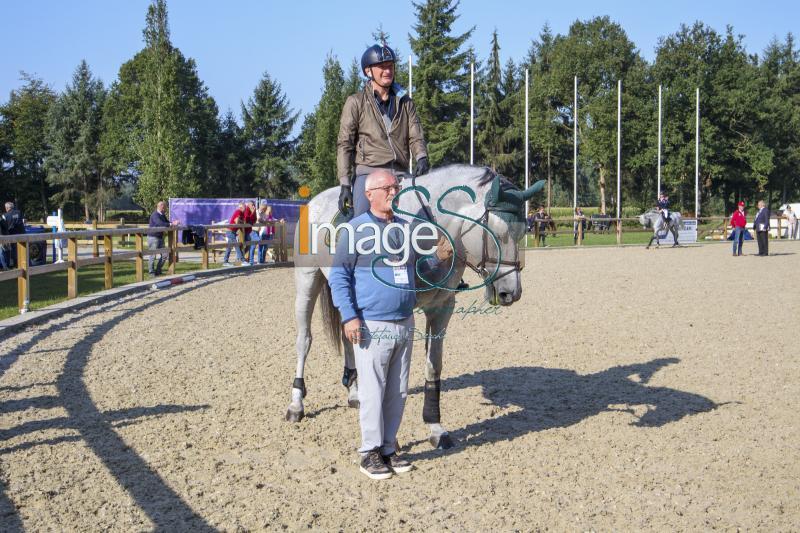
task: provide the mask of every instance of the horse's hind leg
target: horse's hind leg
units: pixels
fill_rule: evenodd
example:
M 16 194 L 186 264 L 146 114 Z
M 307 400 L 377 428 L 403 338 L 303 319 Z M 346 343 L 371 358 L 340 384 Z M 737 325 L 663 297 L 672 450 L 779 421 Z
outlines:
M 304 416 L 303 398 L 307 395 L 304 379 L 304 368 L 306 359 L 312 343 L 311 324 L 315 303 L 324 282 L 324 276 L 319 268 L 310 268 L 296 267 L 295 272 L 296 293 L 295 314 L 297 330 L 296 346 L 297 358 L 296 375 L 292 385 L 291 402 L 287 410 L 286 421 L 299 422 Z

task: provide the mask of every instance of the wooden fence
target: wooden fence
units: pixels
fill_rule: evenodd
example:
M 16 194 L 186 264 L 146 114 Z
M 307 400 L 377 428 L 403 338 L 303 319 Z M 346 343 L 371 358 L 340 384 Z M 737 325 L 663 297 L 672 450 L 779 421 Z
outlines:
M 100 264 L 104 265 L 104 284 L 106 290 L 114 287 L 113 264 L 118 261 L 134 259 L 136 282 L 144 281 L 144 269 L 145 257 L 153 255 L 168 255 L 167 265 L 169 274 L 174 274 L 180 251 L 195 250 L 201 252 L 201 269 L 209 269 L 209 253 L 228 247 L 228 243 L 213 243 L 209 238 L 213 233 L 233 228 L 257 228 L 270 225 L 275 228 L 274 239 L 244 242 L 244 232 L 237 230 L 239 246 L 269 244 L 275 251 L 275 262 L 288 263 L 288 248 L 285 222 L 274 221 L 264 224 L 216 225 L 192 226 L 193 231 L 202 228 L 204 245 L 197 250 L 193 244 L 178 246 L 178 231 L 191 231 L 189 226 L 174 226 L 166 228 L 133 227 L 59 232 L 0 236 L 0 245 L 16 246 L 17 264 L 15 269 L 0 272 L 0 281 L 17 279 L 18 302 L 20 313 L 26 312 L 29 306 L 31 290 L 31 278 L 37 275 L 67 270 L 67 299 L 77 298 L 78 292 L 78 268 Z M 64 261 L 34 266 L 30 264 L 30 243 L 65 239 L 67 243 L 67 255 Z M 145 249 L 145 235 L 166 234 L 166 247 L 157 249 Z M 133 235 L 135 250 L 114 251 L 114 238 Z M 78 258 L 78 240 L 92 241 L 92 257 Z M 99 253 L 102 245 L 103 253 Z
M 653 230 L 649 228 L 644 228 L 640 225 L 638 217 L 634 217 L 595 219 L 585 217 L 582 224 L 578 224 L 575 218 L 556 218 L 550 219 L 555 225 L 557 229 L 543 232 L 545 236 L 550 237 L 561 235 L 572 235 L 575 239 L 575 246 L 582 246 L 588 233 L 598 233 L 594 228 L 586 230 L 590 222 L 595 226 L 599 223 L 606 224 L 608 229 L 600 233 L 614 234 L 618 245 L 622 244 L 623 234 L 652 234 Z M 693 220 L 698 220 L 698 241 L 703 240 L 707 237 L 720 240 L 728 239 L 728 217 L 701 217 Z M 529 232 L 534 238 L 533 247 L 540 247 L 541 237 L 539 223 L 533 222 L 533 229 Z M 560 225 L 562 229 L 558 229 Z

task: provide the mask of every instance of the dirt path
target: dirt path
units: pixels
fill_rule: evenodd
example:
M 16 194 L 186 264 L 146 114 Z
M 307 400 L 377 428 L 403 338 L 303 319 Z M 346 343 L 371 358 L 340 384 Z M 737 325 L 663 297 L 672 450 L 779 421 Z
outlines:
M 242 530 L 319 528 L 325 530 L 657 530 L 704 529 L 793 530 L 800 524 L 800 349 L 798 344 L 800 248 L 793 243 L 772 243 L 773 257 L 730 258 L 728 246 L 653 250 L 627 248 L 543 250 L 528 255 L 522 301 L 496 315 L 455 317 L 447 334 L 441 418 L 460 444 L 448 453 L 430 450 L 421 418 L 424 359 L 419 345 L 414 357 L 409 402 L 399 436 L 417 470 L 386 482 L 372 482 L 358 472 L 355 449 L 358 439 L 357 412 L 348 408 L 340 380 L 342 361 L 330 355 L 317 317 L 314 326 L 315 342 L 307 368 L 307 419 L 295 426 L 283 421 L 295 367 L 292 270 L 267 270 L 137 295 L 56 320 L 0 342 L 0 530 Z M 462 294 L 458 302 L 468 307 L 474 295 Z

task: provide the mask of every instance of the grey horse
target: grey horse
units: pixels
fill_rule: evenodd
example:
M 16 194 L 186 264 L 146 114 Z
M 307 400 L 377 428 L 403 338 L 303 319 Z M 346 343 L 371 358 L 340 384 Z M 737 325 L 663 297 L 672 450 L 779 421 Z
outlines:
M 481 276 L 483 282 L 466 290 L 483 290 L 488 301 L 494 305 L 508 306 L 520 299 L 522 290 L 520 272 L 523 265 L 519 244 L 525 229 L 524 202 L 542 189 L 543 180 L 522 192 L 483 166 L 452 165 L 437 169 L 424 176 L 404 179 L 395 203 L 397 214 L 407 220 L 435 222 L 441 233 L 450 236 L 455 255 L 450 276 L 436 288 L 417 279 L 417 307 L 423 310 L 426 320 L 424 332 L 427 365 L 424 397 L 423 420 L 430 428 L 429 442 L 436 448 L 450 448 L 454 443 L 440 421 L 440 381 L 444 338 L 455 304 L 455 294 L 465 269 L 469 267 Z M 321 309 L 325 332 L 338 353 L 344 348 L 344 371 L 342 382 L 348 390 L 349 407 L 358 407 L 357 377 L 352 344 L 342 341 L 340 317 L 333 304 L 327 280 L 331 264 L 331 251 L 325 246 L 308 255 L 298 255 L 301 223 L 294 233 L 296 300 L 295 304 L 297 367 L 286 417 L 287 421 L 298 422 L 304 417 L 303 399 L 306 395 L 304 368 L 312 341 L 311 322 L 316 300 L 321 295 Z M 308 204 L 308 226 L 333 221 L 340 216 L 337 207 L 338 186 L 318 194 Z M 324 230 L 328 244 L 340 236 L 329 228 Z
M 657 247 L 660 247 L 660 239 L 665 238 L 668 231 L 672 233 L 674 240 L 673 247 L 679 246 L 678 229 L 682 228 L 682 218 L 680 212 L 674 211 L 670 211 L 670 217 L 669 221 L 665 222 L 660 211 L 654 208 L 642 214 L 639 218 L 641 225 L 645 228 L 653 228 L 653 234 L 646 248 L 649 249 L 655 239 Z

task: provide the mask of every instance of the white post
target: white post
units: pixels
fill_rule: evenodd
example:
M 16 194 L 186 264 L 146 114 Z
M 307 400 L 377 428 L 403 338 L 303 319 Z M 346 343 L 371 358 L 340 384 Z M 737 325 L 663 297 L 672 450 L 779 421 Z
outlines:
M 657 180 L 657 198 L 661 193 L 661 149 L 662 137 L 661 139 L 662 131 L 662 87 L 659 83 L 658 90 L 658 147 L 657 151 L 658 155 Z
M 696 151 L 695 164 L 695 216 L 697 219 L 700 215 L 700 204 L 699 181 L 699 121 L 700 117 L 699 98 L 699 86 L 696 90 L 696 140 L 695 147 Z
M 621 219 L 621 97 L 622 85 L 621 80 L 618 80 L 618 94 L 617 131 L 617 210 L 617 219 Z
M 525 189 L 529 188 L 529 72 L 526 68 L 525 75 L 525 151 Z M 530 211 L 529 200 L 526 200 L 525 207 L 525 216 L 527 217 Z
M 474 165 L 474 63 L 475 62 L 471 63 L 470 84 L 470 165 Z
M 413 74 L 412 57 L 413 56 L 409 55 L 408 60 L 409 84 L 408 93 L 409 91 L 409 98 L 413 98 Z M 413 173 L 413 154 L 409 148 L 409 174 Z
M 577 208 L 577 145 L 578 111 L 578 91 L 577 93 L 578 82 L 577 75 L 574 78 L 574 114 L 573 118 L 574 122 L 573 157 L 573 179 L 574 183 L 573 190 L 573 210 Z

